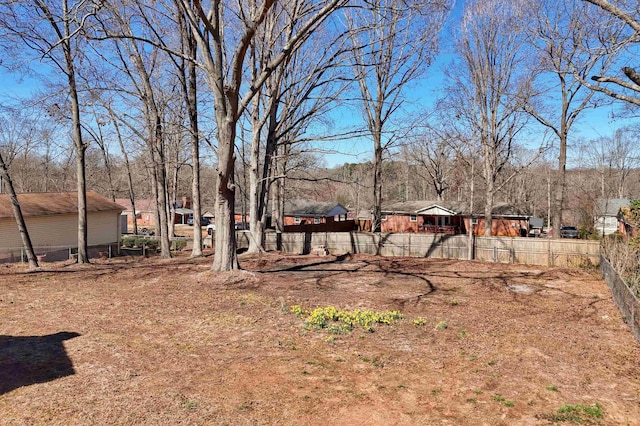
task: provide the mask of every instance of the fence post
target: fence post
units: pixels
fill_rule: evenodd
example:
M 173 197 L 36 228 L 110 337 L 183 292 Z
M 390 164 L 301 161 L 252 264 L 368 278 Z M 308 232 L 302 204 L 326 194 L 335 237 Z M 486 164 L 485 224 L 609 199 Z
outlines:
M 493 253 L 493 259 L 494 263 L 497 263 L 497 247 L 495 246 L 495 242 L 494 240 Z
M 21 263 L 22 263 L 26 262 L 24 260 L 24 249 L 25 248 L 21 247 Z
M 511 242 L 510 258 L 510 262 L 511 264 L 515 263 L 515 253 L 514 240 L 512 237 Z

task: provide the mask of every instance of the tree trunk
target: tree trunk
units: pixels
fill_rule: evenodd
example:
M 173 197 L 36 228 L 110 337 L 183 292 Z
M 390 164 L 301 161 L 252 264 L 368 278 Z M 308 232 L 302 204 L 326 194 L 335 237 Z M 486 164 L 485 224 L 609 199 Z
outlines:
M 168 198 L 166 188 L 166 175 L 165 160 L 163 146 L 163 142 L 162 127 L 159 116 L 156 118 L 155 141 L 155 153 L 157 157 L 154 162 L 154 166 L 157 171 L 157 202 L 160 221 L 159 225 L 160 231 L 159 235 L 161 247 L 161 258 L 171 258 L 169 231 L 169 219 L 167 213 Z
M 474 209 L 474 188 L 475 190 L 474 180 L 475 162 L 472 158 L 471 165 L 470 181 L 469 200 L 469 218 L 468 241 L 468 259 L 473 261 L 474 257 L 474 236 L 473 231 Z
M 494 198 L 493 181 L 487 181 L 487 185 L 485 197 L 485 203 L 484 214 L 485 218 L 484 235 L 487 236 L 492 236 L 492 214 Z
M 0 180 L 6 188 L 10 198 L 14 215 L 27 257 L 30 270 L 36 270 L 39 266 L 37 260 L 28 231 L 13 184 L 4 161 L 0 152 Z
M 276 231 L 276 249 L 281 252 L 282 248 L 282 235 L 284 232 L 284 210 L 285 198 L 286 176 L 286 165 L 288 153 L 288 144 L 281 144 L 277 149 L 279 155 L 276 155 L 277 160 L 274 161 L 273 167 L 277 178 L 272 182 L 275 186 L 275 190 L 273 190 L 272 205 L 272 223 Z
M 495 161 L 496 152 L 487 141 L 490 138 L 486 135 L 481 137 L 484 141 L 482 145 L 483 157 L 483 175 L 486 186 L 484 214 L 484 236 L 492 236 L 492 215 L 495 192 L 495 176 L 496 172 Z
M 562 214 L 564 206 L 564 197 L 566 181 L 566 153 L 567 149 L 566 142 L 567 142 L 565 133 L 561 131 L 558 162 L 558 178 L 556 184 L 553 211 L 553 238 L 560 238 L 560 232 L 562 221 Z
M 250 172 L 250 196 L 256 199 L 250 198 L 250 223 L 251 237 L 249 247 L 249 252 L 257 252 L 264 251 L 264 234 L 266 223 L 266 206 L 269 195 L 269 185 L 272 167 L 272 162 L 273 154 L 277 146 L 276 130 L 278 124 L 276 94 L 272 92 L 269 104 L 268 128 L 267 131 L 265 153 L 261 177 L 259 165 L 260 155 L 260 131 L 264 125 L 259 120 L 258 116 L 253 117 L 254 129 L 257 127 L 257 131 L 254 130 L 252 145 Z M 257 110 L 257 101 L 254 110 Z
M 202 208 L 201 204 L 200 177 L 199 146 L 199 133 L 197 103 L 197 91 L 196 68 L 194 62 L 189 62 L 188 67 L 189 71 L 188 98 L 188 110 L 191 133 L 192 178 L 192 199 L 194 215 L 194 233 L 192 253 L 191 256 L 196 258 L 203 255 L 202 249 L 203 243 L 201 221 Z M 195 44 L 192 42 L 192 53 L 195 57 Z
M 82 139 L 80 116 L 79 103 L 74 70 L 70 51 L 68 45 L 64 43 L 67 60 L 67 66 L 69 90 L 71 106 L 73 133 L 73 138 L 76 151 L 76 173 L 77 187 L 78 209 L 78 255 L 77 262 L 82 264 L 89 263 L 88 252 L 87 210 L 86 201 L 86 178 L 85 153 L 87 146 Z
M 163 206 L 159 205 L 158 201 L 159 197 L 159 193 L 158 188 L 159 184 L 158 171 L 154 157 L 153 150 L 151 150 L 151 157 L 152 155 L 151 163 L 150 174 L 152 182 L 151 187 L 152 191 L 152 195 L 154 202 L 155 207 L 154 212 L 154 227 L 155 233 L 158 237 L 161 234 L 162 230 L 160 225 L 161 221 L 160 217 L 161 215 L 161 209 L 164 210 Z
M 235 205 L 235 187 L 232 181 L 234 170 L 234 151 L 236 131 L 236 124 L 235 120 L 222 117 L 217 120 L 219 126 L 218 131 L 219 142 L 218 149 L 218 156 L 215 215 L 216 224 L 215 241 L 215 255 L 212 270 L 217 271 L 227 271 L 239 269 L 236 248 L 236 242 L 234 225 Z
M 381 232 L 381 216 L 382 194 L 382 150 L 380 137 L 380 132 L 374 132 L 374 155 L 373 198 L 374 202 L 373 211 L 373 223 L 372 232 Z
M 260 183 L 259 185 L 260 171 L 259 163 L 260 161 L 260 137 L 262 127 L 259 116 L 259 96 L 254 97 L 254 108 L 252 112 L 252 139 L 250 151 L 249 178 L 249 223 L 250 235 L 248 252 L 254 253 L 263 251 L 262 245 L 263 227 L 259 213 Z

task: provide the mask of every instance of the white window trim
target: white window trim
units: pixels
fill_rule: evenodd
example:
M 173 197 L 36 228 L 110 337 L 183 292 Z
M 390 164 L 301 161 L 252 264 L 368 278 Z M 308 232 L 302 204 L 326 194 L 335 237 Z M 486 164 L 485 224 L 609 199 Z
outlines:
M 296 224 L 300 224 L 301 222 L 301 217 L 299 216 L 294 216 L 294 223 Z
M 320 217 L 314 217 L 314 224 L 320 224 L 321 222 Z
M 410 222 L 417 222 L 417 215 L 410 215 Z
M 381 214 L 381 219 L 382 221 L 386 221 L 387 219 L 387 214 Z

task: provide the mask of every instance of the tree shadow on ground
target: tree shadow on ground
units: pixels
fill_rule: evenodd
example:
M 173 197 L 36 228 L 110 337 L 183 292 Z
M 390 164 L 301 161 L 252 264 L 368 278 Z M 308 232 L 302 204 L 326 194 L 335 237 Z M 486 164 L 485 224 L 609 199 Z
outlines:
M 79 333 L 71 332 L 61 332 L 43 336 L 14 336 L 0 335 L 0 396 L 20 387 L 40 383 L 44 383 L 75 374 L 72 362 L 64 349 L 63 341 L 79 336 Z
M 425 286 L 425 290 L 419 294 L 410 296 L 406 298 L 395 298 L 391 299 L 393 303 L 403 306 L 407 303 L 418 303 L 425 297 L 434 294 L 437 290 L 436 286 L 427 277 L 428 273 L 418 271 L 414 272 L 410 272 L 402 271 L 399 262 L 395 260 L 391 262 L 374 260 L 358 259 L 352 259 L 351 255 L 348 253 L 329 259 L 315 262 L 284 266 L 274 269 L 263 271 L 260 273 L 304 273 L 315 278 L 317 288 L 324 288 L 332 286 L 336 276 L 344 274 L 364 273 L 369 274 L 379 274 L 385 278 L 403 277 L 414 279 Z

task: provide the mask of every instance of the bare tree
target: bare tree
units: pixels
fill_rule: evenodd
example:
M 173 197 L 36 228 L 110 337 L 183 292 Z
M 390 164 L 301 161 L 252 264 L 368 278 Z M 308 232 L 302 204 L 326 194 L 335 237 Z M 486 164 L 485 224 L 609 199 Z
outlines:
M 601 37 L 602 46 L 597 46 L 596 49 L 604 48 L 608 54 L 624 57 L 626 55 L 635 56 L 633 49 L 639 41 L 640 23 L 637 12 L 637 2 L 630 0 L 623 0 L 612 2 L 605 0 L 582 0 L 596 6 L 626 27 L 627 32 L 615 38 Z M 640 73 L 633 67 L 628 65 L 628 60 L 621 60 L 623 66 L 620 67 L 622 74 L 614 75 L 606 75 L 600 74 L 591 76 L 592 81 L 603 84 L 591 84 L 587 81 L 582 82 L 592 89 L 603 93 L 613 98 L 624 101 L 635 106 L 640 106 Z M 610 21 L 605 20 L 594 24 L 590 29 L 594 31 L 604 30 L 606 34 L 610 33 Z
M 405 146 L 403 150 L 404 156 L 409 163 L 415 166 L 416 173 L 426 182 L 428 182 L 432 187 L 437 200 L 443 200 L 445 192 L 450 189 L 450 181 L 452 172 L 454 151 L 446 133 L 440 132 L 432 128 L 426 128 L 421 135 L 416 135 L 410 143 Z
M 379 233 L 381 222 L 382 186 L 382 170 L 383 152 L 388 149 L 395 140 L 390 127 L 392 117 L 404 103 L 404 92 L 407 86 L 425 71 L 437 50 L 437 36 L 449 8 L 449 2 L 445 0 L 408 3 L 402 0 L 376 0 L 367 3 L 360 8 L 351 9 L 346 16 L 349 32 L 353 45 L 353 70 L 359 86 L 364 119 L 374 145 L 373 223 L 372 230 Z
M 187 0 L 180 0 L 191 25 L 191 30 L 197 42 L 207 80 L 214 96 L 214 109 L 217 128 L 218 150 L 215 215 L 216 226 L 213 270 L 225 271 L 239 268 L 237 258 L 234 225 L 235 203 L 235 186 L 233 182 L 235 162 L 235 143 L 238 120 L 250 104 L 256 93 L 273 71 L 282 65 L 336 9 L 346 4 L 349 0 L 324 0 L 312 4 L 301 1 L 294 2 L 304 13 L 288 43 L 274 51 L 273 58 L 256 73 L 256 77 L 247 82 L 243 81 L 247 74 L 247 53 L 253 40 L 269 15 L 275 12 L 276 0 L 265 0 L 261 3 L 241 2 L 232 6 L 219 0 L 212 0 L 206 8 L 201 1 L 191 3 Z
M 129 120 L 120 121 L 145 142 L 152 168 L 150 175 L 154 197 L 156 201 L 156 226 L 160 238 L 161 256 L 165 258 L 171 257 L 169 203 L 167 178 L 166 133 L 166 119 L 168 99 L 173 95 L 165 90 L 172 91 L 173 86 L 163 79 L 167 74 L 161 72 L 167 57 L 162 49 L 155 44 L 141 40 L 135 31 L 140 29 L 133 16 L 140 16 L 146 24 L 142 29 L 148 33 L 148 39 L 162 40 L 161 34 L 157 32 L 160 27 L 166 33 L 171 26 L 165 18 L 162 26 L 144 13 L 148 10 L 136 2 L 123 4 L 103 2 L 103 10 L 99 18 L 100 27 L 92 34 L 92 39 L 109 41 L 100 45 L 103 49 L 108 47 L 112 50 L 94 51 L 129 80 L 129 85 L 119 87 L 121 93 L 139 100 L 145 130 L 140 130 L 139 126 Z M 107 58 L 107 53 L 113 55 Z
M 629 177 L 632 171 L 638 168 L 640 164 L 640 145 L 638 141 L 636 128 L 624 128 L 616 131 L 613 137 L 612 152 L 612 164 L 618 177 L 617 182 L 617 193 L 619 198 L 623 198 L 629 191 L 626 190 L 626 185 Z
M 267 215 L 267 203 L 271 186 L 274 181 L 286 178 L 281 175 L 274 176 L 274 161 L 280 161 L 275 156 L 281 144 L 295 144 L 303 142 L 298 138 L 314 123 L 319 124 L 325 121 L 320 116 L 339 104 L 338 95 L 346 87 L 345 80 L 338 68 L 344 52 L 341 46 L 339 34 L 335 35 L 323 30 L 318 30 L 304 48 L 297 51 L 278 69 L 274 71 L 266 81 L 260 96 L 254 97 L 251 111 L 252 131 L 253 129 L 250 165 L 249 209 L 251 237 L 249 251 L 261 251 Z M 286 12 L 287 20 L 280 19 L 277 26 L 271 25 L 271 19 L 267 21 L 267 34 L 260 44 L 256 44 L 254 57 L 261 63 L 269 62 L 274 44 L 287 44 L 298 19 L 295 15 L 296 10 Z M 256 70 L 261 66 L 253 66 L 254 78 Z M 306 134 L 303 141 L 314 136 Z M 277 233 L 282 226 L 276 225 Z M 272 38 L 283 33 L 282 37 Z
M 521 1 L 506 3 L 495 0 L 482 1 L 474 0 L 466 3 L 463 14 L 461 30 L 457 45 L 462 67 L 446 73 L 451 81 L 449 95 L 442 104 L 456 120 L 453 124 L 462 132 L 469 134 L 460 139 L 476 144 L 482 158 L 482 174 L 485 185 L 484 215 L 485 219 L 485 235 L 491 235 L 492 215 L 495 195 L 500 186 L 508 182 L 508 177 L 499 184 L 498 179 L 512 156 L 516 138 L 526 124 L 526 116 L 521 112 L 523 106 L 520 94 L 527 86 L 522 71 L 525 39 L 522 30 L 523 7 Z
M 581 84 L 589 73 L 596 72 L 602 73 L 609 67 L 610 61 L 602 50 L 587 49 L 594 36 L 592 26 L 587 24 L 599 18 L 580 0 L 568 0 L 563 2 L 549 1 L 538 2 L 529 11 L 534 16 L 529 27 L 531 44 L 537 53 L 531 63 L 534 89 L 526 94 L 524 109 L 540 123 L 556 135 L 558 142 L 558 168 L 553 206 L 553 236 L 559 239 L 566 189 L 567 144 L 571 128 L 584 110 L 599 106 L 593 91 Z
M 190 27 L 191 23 L 188 23 L 182 9 L 178 7 L 176 11 L 178 24 L 180 31 L 180 47 L 185 56 L 174 60 L 177 67 L 181 88 L 188 117 L 192 173 L 192 183 L 191 188 L 194 216 L 194 237 L 191 257 L 197 257 L 202 256 L 203 238 L 201 224 L 202 211 L 201 192 L 200 185 L 201 181 L 200 168 L 200 142 L 198 112 L 198 86 L 196 70 L 197 44 Z
M 622 128 L 615 131 L 613 135 L 603 136 L 593 140 L 585 141 L 581 147 L 580 155 L 582 163 L 595 169 L 599 175 L 600 185 L 600 198 L 610 198 L 609 194 L 615 192 L 620 199 L 630 192 L 625 189 L 630 173 L 640 165 L 640 149 L 636 136 L 635 128 Z
M 7 166 L 0 150 L 0 179 L 6 187 L 11 202 L 14 215 L 25 251 L 27 255 L 28 263 L 30 270 L 34 270 L 39 267 L 36 255 L 35 255 L 32 244 L 19 202 L 17 195 L 14 188 L 13 183 L 9 174 Z
M 76 177 L 78 197 L 78 263 L 88 263 L 87 236 L 86 188 L 85 167 L 85 152 L 88 145 L 83 141 L 77 78 L 77 63 L 82 50 L 80 46 L 82 40 L 81 35 L 85 22 L 97 11 L 93 4 L 81 1 L 75 2 L 64 0 L 57 2 L 45 0 L 18 1 L 10 0 L 3 0 L 0 5 L 4 12 L 0 17 L 0 25 L 10 37 L 11 45 L 18 52 L 24 51 L 23 47 L 27 47 L 49 63 L 56 72 L 65 77 L 65 90 L 69 100 L 68 110 L 71 120 L 71 125 L 76 157 Z
M 612 141 L 610 137 L 603 136 L 596 139 L 588 140 L 583 141 L 580 147 L 579 160 L 581 164 L 596 171 L 599 176 L 600 189 L 599 193 L 599 197 L 603 198 L 607 198 L 612 189 L 610 185 L 612 174 L 612 159 L 610 149 Z

